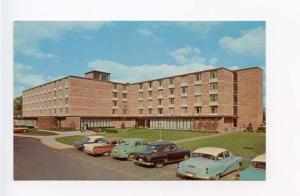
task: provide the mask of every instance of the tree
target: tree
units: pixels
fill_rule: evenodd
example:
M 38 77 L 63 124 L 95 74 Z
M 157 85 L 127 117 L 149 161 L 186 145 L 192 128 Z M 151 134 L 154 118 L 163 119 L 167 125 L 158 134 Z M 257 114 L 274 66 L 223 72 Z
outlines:
M 16 97 L 14 100 L 14 117 L 17 117 L 22 116 L 22 96 L 18 96 L 20 97 Z

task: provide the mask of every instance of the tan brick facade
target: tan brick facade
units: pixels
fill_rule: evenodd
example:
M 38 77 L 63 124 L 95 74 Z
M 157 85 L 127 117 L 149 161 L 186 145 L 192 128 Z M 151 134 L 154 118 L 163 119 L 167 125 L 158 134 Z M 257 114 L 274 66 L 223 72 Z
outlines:
M 109 73 L 93 71 L 86 73 L 86 77 L 69 76 L 25 91 L 23 93 L 23 117 L 51 117 L 60 118 L 58 126 L 82 128 L 83 124 L 91 126 L 105 126 L 120 127 L 124 122 L 126 126 L 132 126 L 136 125 L 155 128 L 163 126 L 162 128 L 207 129 L 221 131 L 233 129 L 236 120 L 237 127 L 242 128 L 250 123 L 255 127 L 259 126 L 262 122 L 262 69 L 256 67 L 252 68 L 234 71 L 223 68 L 209 70 L 187 74 L 130 84 L 126 83 L 109 82 L 110 77 Z M 84 124 L 81 118 L 85 118 Z M 233 85 L 237 86 L 236 90 Z

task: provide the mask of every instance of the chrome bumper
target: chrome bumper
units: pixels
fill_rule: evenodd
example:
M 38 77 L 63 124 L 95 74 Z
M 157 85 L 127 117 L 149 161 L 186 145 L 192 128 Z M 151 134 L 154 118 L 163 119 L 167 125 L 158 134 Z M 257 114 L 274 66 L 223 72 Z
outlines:
M 142 165 L 152 166 L 155 164 L 150 162 L 141 161 L 134 159 L 134 162 Z

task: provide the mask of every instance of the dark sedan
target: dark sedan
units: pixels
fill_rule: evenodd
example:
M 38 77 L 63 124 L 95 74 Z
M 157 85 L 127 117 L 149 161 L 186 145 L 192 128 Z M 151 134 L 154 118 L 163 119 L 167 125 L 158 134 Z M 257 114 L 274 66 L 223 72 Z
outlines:
M 134 160 L 136 164 L 143 165 L 159 167 L 161 167 L 165 164 L 173 162 L 178 162 L 189 158 L 190 156 L 190 150 L 181 148 L 178 148 L 174 143 L 170 142 L 154 142 L 149 144 L 147 148 L 143 152 L 137 153 L 135 155 Z

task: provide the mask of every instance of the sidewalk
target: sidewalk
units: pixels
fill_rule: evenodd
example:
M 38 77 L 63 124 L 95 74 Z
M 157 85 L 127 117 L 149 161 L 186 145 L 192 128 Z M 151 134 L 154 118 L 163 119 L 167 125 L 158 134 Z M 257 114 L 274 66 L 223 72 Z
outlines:
M 171 141 L 177 144 L 191 141 L 200 140 L 209 138 L 216 137 L 229 134 L 234 133 L 236 132 L 233 131 L 229 131 L 231 132 L 227 132 L 212 134 L 213 135 L 202 136 L 191 138 L 184 139 L 178 140 Z
M 53 131 L 43 130 L 39 130 L 40 132 L 44 131 L 56 133 L 59 135 L 47 136 L 40 136 L 28 135 L 18 134 L 14 134 L 14 136 L 23 137 L 29 137 L 33 138 L 40 139 L 43 144 L 51 148 L 56 149 L 67 149 L 74 148 L 73 146 L 67 145 L 56 141 L 55 139 L 59 137 L 81 135 L 85 136 L 90 135 L 95 133 L 93 132 L 88 131 L 83 133 L 79 131 L 64 131 L 66 132 L 60 131 Z

